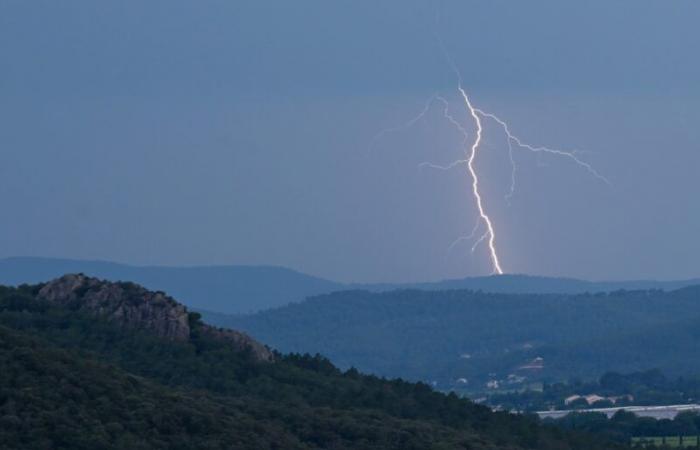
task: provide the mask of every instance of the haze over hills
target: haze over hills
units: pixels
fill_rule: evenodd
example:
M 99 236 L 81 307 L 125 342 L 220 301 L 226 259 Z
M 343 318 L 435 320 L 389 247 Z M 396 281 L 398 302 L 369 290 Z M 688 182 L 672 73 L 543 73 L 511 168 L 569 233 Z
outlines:
M 514 275 L 475 277 L 434 282 L 397 284 L 393 283 L 380 284 L 340 283 L 305 274 L 286 268 L 270 266 L 245 266 L 241 265 L 184 267 L 138 266 L 99 261 L 26 257 L 0 259 L 0 283 L 8 285 L 43 282 L 70 273 L 81 273 L 113 281 L 128 280 L 138 283 L 150 289 L 168 292 L 192 308 L 226 314 L 244 314 L 282 306 L 303 300 L 308 297 L 344 290 L 388 291 L 395 289 L 445 290 L 454 289 L 467 289 L 498 293 L 542 293 L 565 294 L 612 291 L 616 290 L 659 289 L 670 290 L 700 283 L 700 279 L 672 281 L 622 281 L 594 282 L 575 279 Z
M 44 282 L 68 273 L 81 273 L 112 281 L 129 280 L 153 290 L 161 290 L 171 294 L 192 308 L 228 313 L 246 313 L 279 306 L 315 295 L 343 289 L 343 285 L 300 273 L 286 268 L 267 266 L 208 266 L 194 267 L 136 266 L 100 261 L 20 257 L 0 260 L 0 284 L 11 285 Z

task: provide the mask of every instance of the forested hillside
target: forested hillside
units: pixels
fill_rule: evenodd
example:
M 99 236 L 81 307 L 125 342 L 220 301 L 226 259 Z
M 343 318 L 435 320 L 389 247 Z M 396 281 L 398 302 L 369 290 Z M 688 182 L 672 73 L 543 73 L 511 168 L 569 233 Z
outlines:
M 248 316 L 211 317 L 215 323 L 244 330 L 280 350 L 287 352 L 321 352 L 343 368 L 353 366 L 376 374 L 436 382 L 438 388 L 476 391 L 485 390 L 487 381 L 501 389 L 520 389 L 537 380 L 567 381 L 573 378 L 595 379 L 608 371 L 629 372 L 659 367 L 672 376 L 700 372 L 700 287 L 690 287 L 670 292 L 653 290 L 574 295 L 508 295 L 459 290 L 435 291 L 404 290 L 381 293 L 350 291 L 317 297 L 301 303 Z
M 494 412 L 453 395 L 436 394 L 429 386 L 362 375 L 355 370 L 341 371 L 323 357 L 277 354 L 270 360 L 255 354 L 253 346 L 243 346 L 209 330 L 196 313 L 187 313 L 185 322 L 180 321 L 180 307 L 158 293 L 147 293 L 130 284 L 100 284 L 80 277 L 66 278 L 55 284 L 0 289 L 0 449 L 35 448 L 78 449 L 198 449 L 263 448 L 406 449 L 603 449 L 616 447 L 597 438 L 543 427 L 535 419 Z M 150 327 L 151 320 L 135 322 L 128 317 L 146 317 L 177 321 L 177 334 L 159 325 L 155 330 Z

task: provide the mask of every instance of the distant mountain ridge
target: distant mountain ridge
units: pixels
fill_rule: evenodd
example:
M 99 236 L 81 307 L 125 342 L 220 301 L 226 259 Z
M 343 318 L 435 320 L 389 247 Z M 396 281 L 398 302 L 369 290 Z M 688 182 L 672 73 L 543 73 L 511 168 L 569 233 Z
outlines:
M 165 291 L 179 299 L 190 308 L 226 314 L 245 314 L 282 306 L 314 296 L 344 290 L 362 289 L 372 291 L 387 291 L 395 289 L 446 290 L 455 289 L 466 289 L 497 293 L 538 293 L 569 294 L 620 290 L 657 289 L 671 290 L 700 283 L 700 279 L 672 281 L 642 281 L 594 282 L 565 278 L 556 278 L 520 275 L 487 276 L 422 283 L 351 284 L 336 282 L 305 274 L 286 268 L 271 266 L 244 266 L 240 265 L 220 266 L 169 267 L 163 266 L 136 266 L 100 261 L 22 257 L 0 259 L 0 284 L 12 285 L 43 282 L 56 278 L 68 273 L 84 273 L 91 276 L 114 281 L 128 280 L 142 285 L 149 289 Z
M 165 291 L 191 308 L 227 313 L 246 313 L 280 306 L 312 296 L 344 289 L 344 285 L 304 274 L 285 268 L 269 266 L 208 266 L 190 267 L 134 266 L 109 262 L 65 259 L 14 257 L 0 260 L 0 284 L 10 285 L 29 284 L 44 282 L 69 273 L 82 273 L 91 276 L 112 281 L 132 281 L 152 290 Z
M 668 290 L 674 290 L 700 284 L 700 278 L 695 279 L 663 281 L 649 280 L 591 281 L 561 277 L 550 277 L 515 274 L 507 274 L 506 275 L 475 277 L 445 280 L 437 282 L 414 283 L 399 285 L 377 285 L 355 286 L 374 291 L 384 291 L 398 288 L 407 289 L 434 290 L 458 290 L 465 289 L 495 293 L 516 294 L 544 293 L 551 294 L 571 294 L 605 292 L 620 290 L 649 290 L 653 289 Z

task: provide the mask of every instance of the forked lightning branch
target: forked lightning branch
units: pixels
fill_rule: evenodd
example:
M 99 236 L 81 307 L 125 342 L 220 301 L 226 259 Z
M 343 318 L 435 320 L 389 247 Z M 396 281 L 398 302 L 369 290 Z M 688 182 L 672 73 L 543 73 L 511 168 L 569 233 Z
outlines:
M 461 236 L 454 241 L 450 248 L 463 241 L 473 241 L 472 252 L 482 243 L 486 241 L 493 275 L 505 273 L 499 254 L 496 228 L 490 215 L 480 187 L 480 176 L 475 165 L 476 160 L 482 150 L 482 142 L 484 131 L 482 120 L 493 120 L 503 131 L 507 140 L 511 167 L 511 184 L 506 198 L 509 202 L 515 191 L 516 175 L 516 165 L 513 153 L 515 148 L 535 153 L 543 153 L 567 159 L 589 173 L 597 179 L 609 185 L 609 180 L 599 173 L 593 166 L 579 158 L 578 152 L 540 146 L 531 145 L 512 133 L 509 124 L 497 116 L 476 107 L 464 87 L 461 73 L 443 46 L 446 58 L 457 79 L 457 93 L 476 131 L 473 137 L 467 130 L 467 123 L 463 124 L 450 112 L 450 104 L 446 98 L 437 94 L 430 97 L 418 115 L 405 123 L 398 126 L 382 130 L 371 140 L 370 147 L 388 133 L 404 130 L 415 124 L 425 116 L 436 101 L 443 104 L 443 115 L 447 121 L 457 129 L 463 137 L 465 157 L 454 161 L 447 165 L 439 165 L 427 162 L 422 163 L 418 166 L 441 170 L 449 170 L 464 166 L 471 180 L 471 193 L 476 207 L 477 221 L 471 233 L 467 236 Z

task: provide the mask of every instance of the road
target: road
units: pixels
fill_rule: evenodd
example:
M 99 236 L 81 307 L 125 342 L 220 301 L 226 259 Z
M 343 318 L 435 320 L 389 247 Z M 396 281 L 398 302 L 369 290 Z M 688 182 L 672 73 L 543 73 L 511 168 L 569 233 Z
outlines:
M 684 405 L 643 406 L 627 406 L 621 407 L 603 408 L 576 410 L 564 410 L 540 411 L 535 413 L 541 418 L 549 418 L 558 419 L 563 417 L 572 412 L 585 413 L 591 412 L 594 413 L 603 413 L 609 418 L 613 416 L 617 411 L 622 410 L 633 413 L 641 417 L 651 417 L 657 419 L 674 419 L 679 413 L 689 411 L 700 412 L 700 405 L 696 404 L 688 404 Z

